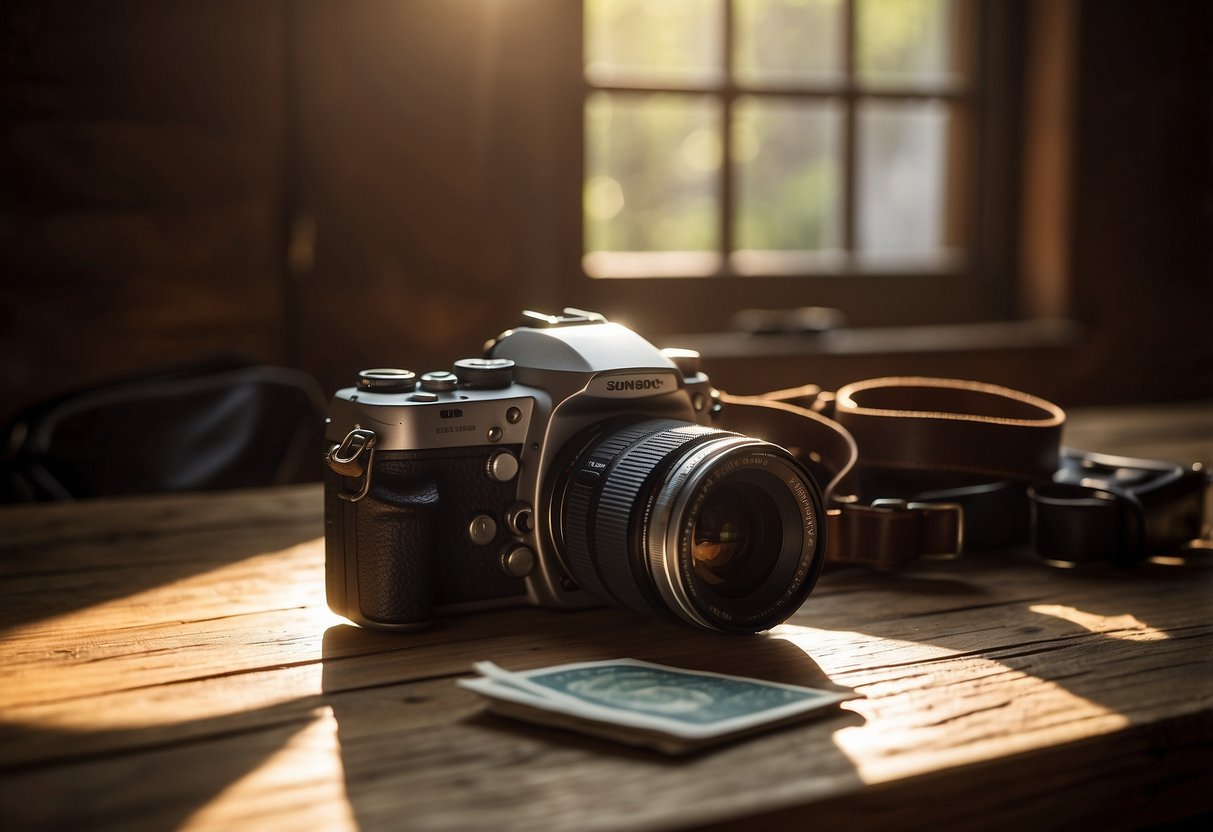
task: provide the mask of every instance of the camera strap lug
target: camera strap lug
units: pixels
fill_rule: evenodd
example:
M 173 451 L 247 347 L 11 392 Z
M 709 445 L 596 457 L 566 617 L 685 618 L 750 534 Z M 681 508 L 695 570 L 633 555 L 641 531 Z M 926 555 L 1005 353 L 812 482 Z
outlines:
M 373 431 L 355 427 L 346 436 L 340 444 L 332 446 L 324 458 L 326 463 L 338 476 L 360 479 L 361 484 L 357 491 L 338 491 L 337 495 L 344 500 L 356 502 L 366 496 L 369 491 L 371 483 L 371 474 L 377 437 Z

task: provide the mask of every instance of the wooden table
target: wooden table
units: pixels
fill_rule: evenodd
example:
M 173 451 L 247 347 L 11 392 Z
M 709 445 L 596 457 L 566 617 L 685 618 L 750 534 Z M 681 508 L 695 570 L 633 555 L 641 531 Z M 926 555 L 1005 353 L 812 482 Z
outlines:
M 923 565 L 893 577 L 845 571 L 825 576 L 801 612 L 765 637 L 733 638 L 697 634 L 606 609 L 572 614 L 526 609 L 446 619 L 424 634 L 391 636 L 341 624 L 324 606 L 321 490 L 312 486 L 205 496 L 168 496 L 0 510 L 0 824 L 6 829 L 639 829 L 705 825 L 807 828 L 1051 827 L 1088 819 L 1117 829 L 1213 812 L 1213 621 L 1209 615 L 1213 570 L 1185 567 L 1078 573 L 1058 571 L 1008 553 Z M 455 687 L 476 659 L 491 659 L 510 669 L 623 656 L 797 683 L 842 685 L 863 695 L 832 716 L 680 759 L 487 715 L 474 695 Z M 1075 420 L 1070 439 L 1110 451 L 1169 452 L 1213 464 L 1213 411 L 1188 407 L 1086 414 Z

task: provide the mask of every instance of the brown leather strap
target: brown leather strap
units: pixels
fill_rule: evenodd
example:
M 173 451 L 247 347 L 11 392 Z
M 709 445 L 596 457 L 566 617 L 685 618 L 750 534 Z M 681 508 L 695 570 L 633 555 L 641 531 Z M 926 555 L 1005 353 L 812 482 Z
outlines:
M 962 513 L 958 505 L 906 503 L 899 500 L 876 500 L 867 505 L 859 504 L 859 473 L 867 470 L 887 470 L 928 474 L 960 477 L 1046 482 L 1057 468 L 1064 411 L 1049 402 L 1008 388 L 962 380 L 894 376 L 853 383 L 832 395 L 813 385 L 752 396 L 720 395 L 719 426 L 779 444 L 790 450 L 826 482 L 828 559 L 838 562 L 861 563 L 882 568 L 899 568 L 923 556 L 945 556 L 957 553 L 962 533 Z
M 890 500 L 877 505 L 847 505 L 827 511 L 827 560 L 831 562 L 865 565 L 880 569 L 900 569 L 920 558 L 946 559 L 957 556 L 963 540 L 963 514 L 955 504 L 908 503 L 898 500 Z
M 737 396 L 721 392 L 719 397 L 723 406 L 717 426 L 783 446 L 813 470 L 825 484 L 822 489 L 828 504 L 849 503 L 857 499 L 852 475 L 858 456 L 858 449 L 852 436 L 841 425 L 805 406 L 794 404 L 777 397 L 792 392 L 801 394 L 794 399 L 807 405 L 820 391 L 816 386 L 755 396 Z
M 1058 467 L 1064 412 L 1050 402 L 1008 388 L 971 381 L 915 377 L 891 377 L 858 382 L 844 386 L 836 393 L 835 418 L 854 438 L 861 452 L 860 465 L 876 468 L 926 470 L 1032 482 L 1048 482 Z

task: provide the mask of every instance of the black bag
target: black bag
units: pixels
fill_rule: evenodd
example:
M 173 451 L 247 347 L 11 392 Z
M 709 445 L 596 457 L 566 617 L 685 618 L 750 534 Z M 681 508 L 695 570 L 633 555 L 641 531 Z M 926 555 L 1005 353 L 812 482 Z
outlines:
M 90 497 L 265 486 L 320 479 L 325 401 L 315 380 L 302 371 L 217 359 L 158 371 L 59 396 L 26 409 L 8 421 L 0 491 L 2 501 L 67 500 Z

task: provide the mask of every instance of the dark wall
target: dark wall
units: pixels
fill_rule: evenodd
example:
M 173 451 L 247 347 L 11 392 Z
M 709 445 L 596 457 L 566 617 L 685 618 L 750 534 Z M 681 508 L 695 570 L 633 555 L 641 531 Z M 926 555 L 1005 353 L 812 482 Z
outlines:
M 9 0 L 0 9 L 0 411 L 60 390 L 135 369 L 218 351 L 240 351 L 262 361 L 281 360 L 283 274 L 281 252 L 284 126 L 283 4 L 232 0 L 162 3 L 146 0 L 98 3 Z
M 306 369 L 331 389 L 361 366 L 402 364 L 425 369 L 473 352 L 525 306 L 551 307 L 578 300 L 561 295 L 560 280 L 579 264 L 579 244 L 566 210 L 579 194 L 579 32 L 553 30 L 551 8 L 565 0 L 494 0 L 330 3 L 323 0 L 56 2 L 11 0 L 0 8 L 0 411 L 106 376 L 221 350 Z M 1041 351 L 799 360 L 769 365 L 800 380 L 839 381 L 887 371 L 967 375 L 1022 385 L 1068 404 L 1213 396 L 1213 221 L 1210 206 L 1213 11 L 1207 2 L 1081 2 L 1077 42 L 1071 257 L 1073 312 L 1088 329 L 1078 346 Z M 753 379 L 745 362 L 720 362 L 722 374 Z M 685 302 L 712 303 L 703 292 Z
M 454 358 L 479 354 L 484 341 L 515 322 L 521 309 L 558 303 L 556 281 L 579 264 L 579 241 L 559 232 L 561 204 L 580 204 L 580 151 L 570 139 L 580 122 L 580 68 L 579 33 L 552 31 L 550 8 L 562 0 L 473 0 L 461 3 L 378 0 L 339 4 L 318 0 L 294 4 L 292 72 L 294 213 L 298 224 L 315 236 L 312 257 L 299 263 L 293 279 L 298 307 L 290 322 L 297 360 L 331 386 L 346 383 L 360 367 L 389 365 L 421 369 L 447 368 Z
M 1213 18 L 1213 4 L 1197 0 L 1159 4 L 1128 0 L 1087 0 L 1083 7 L 1078 56 L 1073 263 L 1073 305 L 1076 316 L 1093 324 L 1089 342 L 1070 369 L 1076 382 L 1092 386 L 1091 396 L 1101 399 L 1213 397 Z

